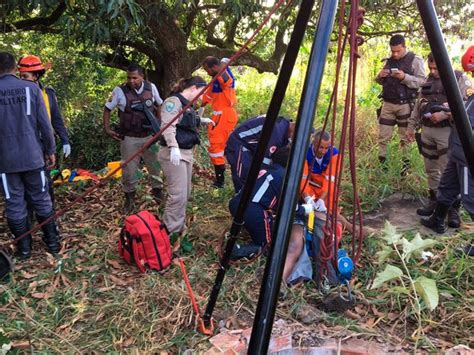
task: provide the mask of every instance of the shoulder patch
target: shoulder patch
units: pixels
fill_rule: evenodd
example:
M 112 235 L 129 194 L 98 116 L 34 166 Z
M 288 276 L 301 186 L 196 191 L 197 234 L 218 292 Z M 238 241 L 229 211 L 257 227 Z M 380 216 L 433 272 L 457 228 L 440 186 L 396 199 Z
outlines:
M 170 100 L 167 100 L 165 103 L 165 111 L 168 112 L 172 112 L 174 110 L 175 106 L 176 106 L 174 102 Z
M 474 94 L 474 90 L 473 88 L 469 88 L 468 90 L 467 88 L 466 95 L 468 97 L 469 97 Z

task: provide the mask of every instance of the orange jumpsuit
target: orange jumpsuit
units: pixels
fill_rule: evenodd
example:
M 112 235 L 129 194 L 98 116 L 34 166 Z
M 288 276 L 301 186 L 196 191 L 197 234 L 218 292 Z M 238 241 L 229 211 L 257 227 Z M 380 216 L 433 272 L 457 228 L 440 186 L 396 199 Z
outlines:
M 216 126 L 208 125 L 208 134 L 210 145 L 208 151 L 213 165 L 225 165 L 224 152 L 227 140 L 237 123 L 237 113 L 234 107 L 237 102 L 235 91 L 235 80 L 231 71 L 228 67 L 225 72 L 219 77 L 216 80 L 211 87 L 209 87 L 203 96 L 202 101 L 203 106 L 210 103 L 212 110 L 212 119 Z
M 301 183 L 301 191 L 310 196 L 314 196 L 314 200 L 318 200 L 326 191 L 328 193 L 324 199 L 325 204 L 329 211 L 331 211 L 335 197 L 335 187 L 337 167 L 338 151 L 336 148 L 330 148 L 326 154 L 322 158 L 321 162 L 317 161 L 314 155 L 312 144 L 308 150 L 305 162 L 303 176 Z M 312 165 L 311 173 L 309 168 Z M 331 193 L 329 196 L 329 190 Z

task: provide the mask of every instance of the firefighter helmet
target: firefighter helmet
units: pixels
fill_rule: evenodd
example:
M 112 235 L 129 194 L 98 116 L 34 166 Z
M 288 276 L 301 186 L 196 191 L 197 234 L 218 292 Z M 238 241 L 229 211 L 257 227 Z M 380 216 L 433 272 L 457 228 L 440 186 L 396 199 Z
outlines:
M 474 72 L 474 45 L 473 45 L 469 47 L 462 57 L 462 64 L 464 71 L 468 72 L 469 71 Z
M 21 72 L 31 72 L 44 71 L 45 67 L 38 56 L 30 55 L 28 55 L 21 58 L 18 63 L 18 71 Z

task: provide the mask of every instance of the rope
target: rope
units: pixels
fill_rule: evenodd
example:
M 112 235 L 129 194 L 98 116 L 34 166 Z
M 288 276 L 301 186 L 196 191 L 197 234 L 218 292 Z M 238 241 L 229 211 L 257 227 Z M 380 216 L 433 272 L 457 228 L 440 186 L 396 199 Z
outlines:
M 350 175 L 353 188 L 353 218 L 351 256 L 356 264 L 361 254 L 363 241 L 362 220 L 362 212 L 357 187 L 356 164 L 355 130 L 356 116 L 356 84 L 358 48 L 364 41 L 357 34 L 358 29 L 362 23 L 365 10 L 359 7 L 359 1 L 351 2 L 349 19 L 343 39 L 342 38 L 345 9 L 345 0 L 341 4 L 338 25 L 338 43 L 336 67 L 336 78 L 328 109 L 323 126 L 324 131 L 328 123 L 329 113 L 332 108 L 331 141 L 331 147 L 333 147 L 337 114 L 337 104 L 339 80 L 342 63 L 342 58 L 348 39 L 350 44 L 349 67 L 346 92 L 339 147 L 339 153 L 337 157 L 335 170 L 336 180 L 335 184 L 329 184 L 329 197 L 332 201 L 332 211 L 327 211 L 326 225 L 323 229 L 324 237 L 320 247 L 320 257 L 322 267 L 320 271 L 321 275 L 327 273 L 327 263 L 332 261 L 335 267 L 337 263 L 336 259 L 339 246 L 337 242 L 336 232 L 339 204 L 338 197 L 340 193 L 345 152 L 348 145 Z M 355 236 L 356 224 L 356 212 L 359 216 L 359 233 Z M 330 155 L 329 171 L 332 171 L 332 149 Z M 316 147 L 319 149 L 321 137 Z
M 92 186 L 87 189 L 75 199 L 41 223 L 38 224 L 27 232 L 16 238 L 4 243 L 0 244 L 0 249 L 6 249 L 27 236 L 36 232 L 43 226 L 55 219 L 61 216 L 68 211 L 74 206 L 83 200 L 89 194 L 103 186 L 106 182 L 112 178 L 114 174 L 127 165 L 133 160 L 140 155 L 154 143 L 155 143 L 165 130 L 171 126 L 187 109 L 191 108 L 198 99 L 217 79 L 227 68 L 231 64 L 237 60 L 248 48 L 249 45 L 277 10 L 286 0 L 279 0 L 272 8 L 267 16 L 250 37 L 234 55 L 230 59 L 212 79 L 206 86 L 202 88 L 199 92 L 181 111 L 177 113 L 173 119 L 150 138 L 139 150 L 113 170 L 103 179 L 97 184 Z
M 192 306 L 193 309 L 196 316 L 196 321 L 197 319 L 199 329 L 203 334 L 208 335 L 212 335 L 214 332 L 214 328 L 212 322 L 210 328 L 207 328 L 204 324 L 204 322 L 201 316 L 200 310 L 190 283 L 187 271 L 184 262 L 180 256 L 178 259 L 181 270 Z

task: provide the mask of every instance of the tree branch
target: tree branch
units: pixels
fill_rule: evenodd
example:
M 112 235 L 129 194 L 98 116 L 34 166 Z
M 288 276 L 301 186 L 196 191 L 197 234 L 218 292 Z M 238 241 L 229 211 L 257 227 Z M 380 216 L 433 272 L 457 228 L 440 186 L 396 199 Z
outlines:
M 275 61 L 273 57 L 269 60 L 265 60 L 251 53 L 246 53 L 241 56 L 234 65 L 239 65 L 250 66 L 256 68 L 260 72 L 270 72 L 277 73 L 280 65 L 280 61 Z M 197 49 L 190 51 L 190 61 L 192 64 L 192 71 L 199 69 L 204 58 L 208 56 L 215 56 L 219 58 L 226 57 L 230 57 L 235 54 L 235 50 L 210 47 L 202 47 Z
M 66 10 L 67 6 L 65 1 L 60 1 L 57 7 L 49 16 L 43 17 L 36 17 L 24 20 L 21 20 L 11 24 L 7 23 L 2 26 L 2 30 L 4 33 L 11 32 L 19 30 L 35 30 L 43 32 L 50 32 L 50 26 L 57 22 Z
M 190 6 L 187 12 L 186 17 L 186 22 L 183 27 L 183 30 L 186 36 L 186 38 L 189 38 L 193 28 L 195 19 L 197 16 L 199 12 L 199 0 L 196 4 L 193 2 L 190 3 Z
M 226 47 L 231 48 L 233 47 L 235 41 L 234 41 L 238 25 L 239 21 L 239 18 L 235 17 L 231 23 L 230 22 L 229 28 L 226 34 L 225 45 Z
M 124 70 L 130 65 L 131 61 L 128 59 L 122 54 L 117 51 L 115 51 L 111 53 L 105 53 L 104 56 L 103 64 L 109 67 Z
M 214 36 L 215 29 L 219 23 L 220 22 L 220 18 L 219 17 L 212 20 L 207 27 L 206 40 L 207 43 L 221 48 L 225 46 L 225 42 L 220 39 Z

